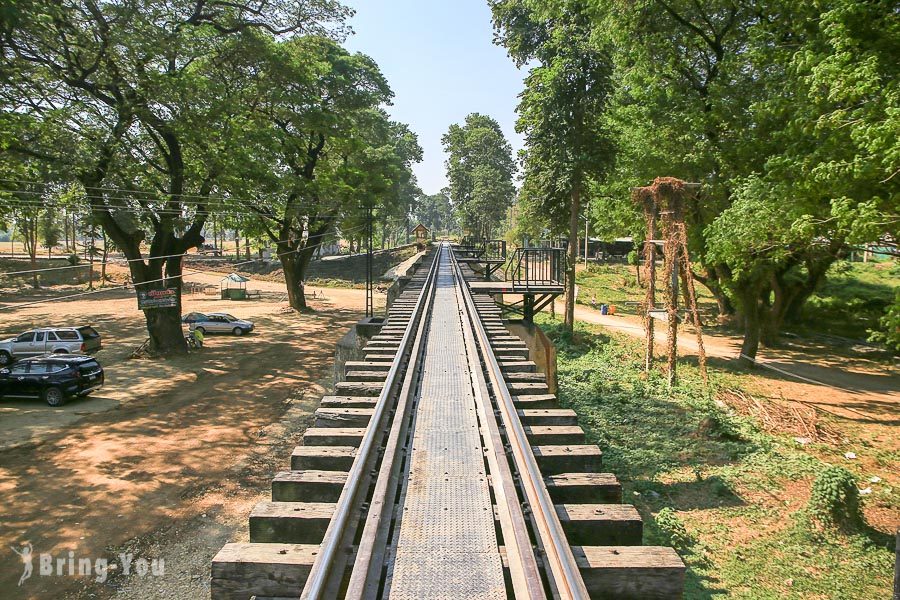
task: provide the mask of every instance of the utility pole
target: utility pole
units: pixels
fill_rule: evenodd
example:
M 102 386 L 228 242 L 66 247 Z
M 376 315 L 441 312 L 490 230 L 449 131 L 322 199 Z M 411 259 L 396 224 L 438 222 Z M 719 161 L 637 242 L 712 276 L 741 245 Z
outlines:
M 584 263 L 586 267 L 588 258 L 588 230 L 589 220 L 587 216 L 585 218 L 585 225 L 584 248 Z
M 367 245 L 366 266 L 366 318 L 374 317 L 373 271 L 373 208 L 372 203 L 370 200 L 367 205 L 366 228 Z

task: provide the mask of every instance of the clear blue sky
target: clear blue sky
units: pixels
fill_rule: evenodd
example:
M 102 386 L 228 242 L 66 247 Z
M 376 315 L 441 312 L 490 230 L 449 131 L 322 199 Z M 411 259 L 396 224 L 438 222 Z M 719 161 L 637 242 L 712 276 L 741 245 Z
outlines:
M 395 96 L 390 112 L 394 119 L 408 124 L 417 134 L 424 153 L 424 160 L 414 168 L 420 185 L 425 193 L 434 194 L 446 185 L 444 160 L 440 139 L 452 123 L 461 123 L 469 112 L 479 112 L 495 117 L 516 152 L 522 147 L 521 138 L 514 132 L 515 108 L 525 72 L 517 70 L 502 48 L 493 45 L 490 11 L 485 0 L 343 0 L 345 4 L 355 9 L 357 14 L 351 21 L 355 34 L 345 43 L 350 50 L 363 52 L 376 60 L 389 82 Z

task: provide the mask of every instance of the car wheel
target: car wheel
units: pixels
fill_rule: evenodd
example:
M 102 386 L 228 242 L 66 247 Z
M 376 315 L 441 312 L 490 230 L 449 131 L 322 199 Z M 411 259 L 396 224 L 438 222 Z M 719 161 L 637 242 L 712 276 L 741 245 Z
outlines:
M 68 354 L 68 351 L 64 349 L 58 349 L 53 351 L 54 354 Z
M 233 330 L 234 335 L 239 336 L 240 336 L 244 333 L 243 329 L 239 327 L 235 327 Z
M 56 407 L 62 406 L 65 402 L 65 395 L 61 388 L 55 387 L 49 387 L 44 391 L 43 396 L 44 400 L 49 406 Z
M 12 358 L 10 354 L 4 351 L 0 351 L 0 366 L 8 365 L 12 363 Z
M 201 335 L 205 335 L 206 333 L 206 329 L 201 326 L 199 326 L 195 328 L 195 331 L 199 331 Z

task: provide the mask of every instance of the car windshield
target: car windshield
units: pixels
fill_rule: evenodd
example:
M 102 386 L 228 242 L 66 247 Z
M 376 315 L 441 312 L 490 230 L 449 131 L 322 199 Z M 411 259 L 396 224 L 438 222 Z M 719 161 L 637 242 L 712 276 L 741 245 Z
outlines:
M 232 322 L 239 320 L 235 317 L 229 314 L 223 314 L 222 316 L 227 320 L 231 322 Z

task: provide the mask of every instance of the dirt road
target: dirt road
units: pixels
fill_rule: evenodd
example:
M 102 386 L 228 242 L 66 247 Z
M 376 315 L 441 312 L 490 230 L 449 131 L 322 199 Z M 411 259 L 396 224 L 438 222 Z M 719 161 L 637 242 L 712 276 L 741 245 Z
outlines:
M 203 351 L 175 360 L 126 359 L 130 353 L 147 335 L 133 295 L 115 291 L 101 301 L 90 297 L 27 307 L 4 315 L 1 333 L 13 333 L 36 325 L 92 322 L 104 336 L 104 348 L 97 354 L 108 374 L 106 386 L 93 397 L 73 401 L 57 410 L 33 401 L 0 402 L 0 595 L 4 598 L 73 598 L 108 597 L 143 583 L 160 592 L 136 591 L 134 598 L 202 597 L 208 581 L 209 560 L 226 539 L 243 539 L 250 507 L 265 495 L 272 473 L 287 466 L 288 456 L 331 375 L 334 344 L 358 316 L 365 299 L 362 290 L 328 290 L 324 299 L 312 302 L 317 314 L 303 315 L 285 311 L 282 303 L 271 301 L 230 302 L 203 295 L 185 297 L 185 312 L 224 310 L 256 322 L 256 332 L 245 337 L 209 336 Z M 120 566 L 103 581 L 77 576 L 77 558 L 104 558 L 117 563 L 118 552 L 133 552 L 136 558 L 169 558 L 164 579 L 125 577 Z M 71 550 L 76 561 L 76 575 L 40 575 L 38 557 L 42 552 L 65 560 Z M 19 548 L 27 541 L 34 547 L 33 575 L 18 587 L 24 564 L 9 547 Z M 194 526 L 189 546 L 160 546 L 159 541 Z
M 760 370 L 761 385 L 771 386 L 774 379 L 779 388 L 789 392 L 788 397 L 806 402 L 849 419 L 862 418 L 881 423 L 899 425 L 897 414 L 900 407 L 900 377 L 897 373 L 869 360 L 842 356 L 826 348 L 808 343 L 796 343 L 777 349 L 762 349 L 757 358 L 758 364 L 766 370 Z M 628 315 L 602 315 L 599 311 L 576 304 L 576 319 L 635 337 L 644 338 L 644 328 L 639 318 Z M 704 336 L 704 346 L 708 357 L 731 361 L 737 359 L 740 352 L 741 338 L 706 332 Z M 698 349 L 694 333 L 680 330 L 678 343 L 679 355 L 696 356 Z M 656 343 L 665 346 L 666 332 L 658 327 L 655 333 Z M 557 301 L 557 312 L 563 312 L 564 306 Z

